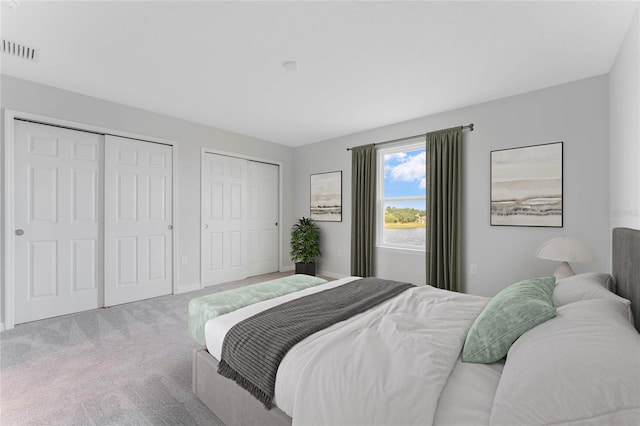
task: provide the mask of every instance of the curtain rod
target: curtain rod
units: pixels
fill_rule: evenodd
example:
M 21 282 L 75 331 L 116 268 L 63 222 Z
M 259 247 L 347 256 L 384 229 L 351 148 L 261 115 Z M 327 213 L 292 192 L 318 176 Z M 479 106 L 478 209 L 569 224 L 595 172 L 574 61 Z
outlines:
M 400 138 L 372 144 L 374 145 L 374 146 L 387 144 L 397 142 L 408 140 L 420 137 L 423 137 L 427 135 L 427 133 L 423 133 L 425 134 L 420 134 L 407 137 Z M 474 129 L 474 125 L 475 124 L 471 123 L 468 125 L 461 126 L 463 130 L 468 129 L 469 131 L 473 131 Z M 346 148 L 347 151 L 351 151 L 354 147 L 350 147 L 352 148 Z

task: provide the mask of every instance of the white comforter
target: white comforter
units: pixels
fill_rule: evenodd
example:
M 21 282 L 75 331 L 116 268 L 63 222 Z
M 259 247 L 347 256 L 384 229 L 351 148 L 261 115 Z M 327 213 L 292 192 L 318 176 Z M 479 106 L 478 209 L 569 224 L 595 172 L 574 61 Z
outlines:
M 432 423 L 440 394 L 457 360 L 469 328 L 486 303 L 486 299 L 443 291 L 430 287 L 419 287 L 404 292 L 393 299 L 333 329 L 313 335 L 291 350 L 281 365 L 277 392 L 283 385 L 295 390 L 293 405 L 293 425 L 423 425 Z
M 427 286 L 408 290 L 368 311 L 314 334 L 293 347 L 284 358 L 278 370 L 275 393 L 276 405 L 292 417 L 294 425 L 417 425 L 432 424 L 440 395 L 457 360 L 467 332 L 474 320 L 486 304 L 489 299 L 440 290 Z M 215 335 L 220 344 L 231 324 L 223 318 L 217 322 L 226 322 Z M 210 321 L 206 328 L 208 337 L 218 326 Z M 209 348 L 212 355 L 217 351 L 213 348 Z M 214 339 L 207 338 L 207 346 Z

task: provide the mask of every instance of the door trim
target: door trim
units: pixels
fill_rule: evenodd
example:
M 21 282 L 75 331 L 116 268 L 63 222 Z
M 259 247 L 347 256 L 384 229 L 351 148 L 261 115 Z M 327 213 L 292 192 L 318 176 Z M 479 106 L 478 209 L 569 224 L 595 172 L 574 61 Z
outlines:
M 62 127 L 75 130 L 123 137 L 172 146 L 172 164 L 173 182 L 172 186 L 173 198 L 172 212 L 173 218 L 172 261 L 173 268 L 172 277 L 172 293 L 176 294 L 176 285 L 178 281 L 177 246 L 179 227 L 176 226 L 178 219 L 177 207 L 179 203 L 178 180 L 178 157 L 177 142 L 165 139 L 116 130 L 82 123 L 35 114 L 15 110 L 5 109 L 4 120 L 4 153 L 3 157 L 4 177 L 4 190 L 3 207 L 5 215 L 1 234 L 4 238 L 4 302 L 3 306 L 4 326 L 6 330 L 13 329 L 15 325 L 15 308 L 14 304 L 15 292 L 15 279 L 14 263 L 15 259 L 14 246 L 15 241 L 13 232 L 15 220 L 14 215 L 15 194 L 14 167 L 14 119 L 20 119 L 37 123 Z M 104 223 L 102 223 L 102 232 L 104 232 Z
M 278 236 L 279 240 L 278 247 L 278 270 L 281 272 L 286 270 L 283 264 L 283 258 L 282 254 L 283 244 L 283 215 L 284 203 L 283 203 L 284 167 L 282 162 L 264 158 L 245 155 L 232 152 L 224 151 L 206 147 L 201 147 L 200 166 L 206 153 L 213 154 L 222 155 L 246 160 L 270 164 L 278 166 L 278 189 L 279 193 L 278 208 Z M 202 256 L 202 166 L 200 172 L 200 230 L 199 235 L 200 269 L 199 273 L 200 279 L 200 289 L 204 288 L 202 271 L 203 267 Z

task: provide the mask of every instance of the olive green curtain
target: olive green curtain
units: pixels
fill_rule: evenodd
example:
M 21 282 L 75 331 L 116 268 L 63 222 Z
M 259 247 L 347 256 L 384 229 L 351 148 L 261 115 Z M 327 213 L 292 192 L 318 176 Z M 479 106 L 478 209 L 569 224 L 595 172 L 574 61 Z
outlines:
M 367 277 L 373 275 L 373 262 L 375 238 L 376 175 L 376 147 L 372 144 L 352 148 L 352 184 L 351 247 L 351 275 L 356 276 Z
M 462 198 L 462 126 L 426 134 L 427 164 L 427 230 L 426 253 L 426 283 L 438 288 L 454 291 L 460 291 L 460 270 Z

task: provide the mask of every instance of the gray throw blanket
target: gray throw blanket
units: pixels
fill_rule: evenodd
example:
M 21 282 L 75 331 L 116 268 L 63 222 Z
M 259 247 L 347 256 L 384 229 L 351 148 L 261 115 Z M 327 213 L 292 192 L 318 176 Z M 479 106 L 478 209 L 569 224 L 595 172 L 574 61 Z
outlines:
M 266 408 L 271 409 L 274 395 L 277 370 L 281 361 L 289 349 L 308 336 L 341 321 L 345 320 L 401 293 L 415 285 L 373 278 L 364 278 L 337 287 L 290 301 L 257 314 L 240 322 L 230 329 L 226 335 L 223 344 L 218 373 L 235 381 L 263 403 Z

